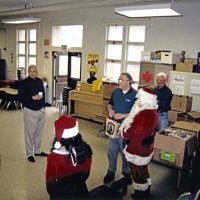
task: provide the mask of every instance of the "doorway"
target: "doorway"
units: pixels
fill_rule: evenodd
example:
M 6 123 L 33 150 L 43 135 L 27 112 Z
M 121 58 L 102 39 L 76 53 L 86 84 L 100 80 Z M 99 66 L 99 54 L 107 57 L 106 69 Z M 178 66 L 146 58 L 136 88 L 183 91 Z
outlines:
M 60 99 L 62 94 L 62 92 L 64 89 L 68 91 L 72 90 L 76 88 L 76 83 L 81 80 L 81 67 L 82 53 L 78 52 L 57 51 L 56 51 L 52 51 L 52 60 L 53 58 L 52 65 L 52 81 L 52 105 L 56 106 L 56 101 Z M 68 94 L 66 98 L 66 102 L 68 98 Z

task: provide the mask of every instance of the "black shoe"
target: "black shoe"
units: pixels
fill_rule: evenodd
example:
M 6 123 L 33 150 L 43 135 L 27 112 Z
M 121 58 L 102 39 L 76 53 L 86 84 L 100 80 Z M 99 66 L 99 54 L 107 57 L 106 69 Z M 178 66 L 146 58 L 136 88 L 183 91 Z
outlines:
M 114 192 L 120 192 L 122 196 L 122 197 L 126 195 L 127 193 L 127 185 L 128 185 L 124 177 L 116 181 L 114 181 L 111 185 L 111 190 Z
M 125 177 L 124 175 L 125 182 L 126 180 L 127 185 L 131 185 L 132 183 L 132 179 L 131 175 L 126 175 Z
M 49 155 L 44 152 L 42 152 L 38 154 L 35 154 L 35 156 L 39 156 L 46 157 Z
M 115 176 L 111 174 L 109 174 L 107 173 L 104 178 L 103 180 L 105 184 L 106 183 L 107 184 L 113 181 Z
M 135 193 L 133 194 L 131 194 L 131 198 L 136 199 L 148 199 L 150 196 L 150 185 L 149 188 L 145 191 L 141 191 L 135 190 Z
M 29 156 L 27 159 L 29 160 L 27 161 L 34 162 L 35 162 L 35 158 L 33 156 Z

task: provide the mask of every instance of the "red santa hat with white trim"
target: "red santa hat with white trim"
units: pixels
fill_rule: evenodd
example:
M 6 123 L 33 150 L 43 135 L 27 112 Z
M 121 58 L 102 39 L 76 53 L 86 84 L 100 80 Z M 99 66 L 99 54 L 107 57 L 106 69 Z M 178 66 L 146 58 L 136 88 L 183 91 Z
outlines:
M 78 123 L 75 118 L 72 117 L 67 115 L 62 115 L 54 122 L 55 130 L 55 136 L 57 140 L 57 141 L 54 146 L 57 149 L 59 149 L 61 146 L 60 142 L 62 138 L 66 139 L 74 137 L 77 135 L 78 135 L 79 131 Z

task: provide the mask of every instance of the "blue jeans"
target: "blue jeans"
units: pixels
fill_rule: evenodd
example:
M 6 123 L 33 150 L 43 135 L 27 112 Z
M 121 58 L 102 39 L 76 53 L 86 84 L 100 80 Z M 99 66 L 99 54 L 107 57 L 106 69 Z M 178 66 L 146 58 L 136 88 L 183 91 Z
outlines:
M 168 127 L 168 122 L 169 124 L 168 119 L 168 112 L 164 112 L 162 113 L 158 113 L 158 124 L 157 129 L 158 131 L 164 129 Z
M 120 152 L 122 159 L 122 174 L 125 176 L 130 174 L 130 172 L 129 163 L 127 161 L 123 152 L 123 150 L 125 146 L 123 139 L 122 140 L 121 136 L 118 138 L 109 138 L 108 144 L 108 148 L 107 155 L 109 164 L 108 169 L 108 173 L 114 175 L 117 169 L 117 160 L 119 152 Z

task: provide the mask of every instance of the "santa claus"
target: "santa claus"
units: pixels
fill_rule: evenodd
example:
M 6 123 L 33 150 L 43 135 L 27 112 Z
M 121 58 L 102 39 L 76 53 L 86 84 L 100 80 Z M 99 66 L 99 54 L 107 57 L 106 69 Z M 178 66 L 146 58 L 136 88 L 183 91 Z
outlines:
M 73 117 L 65 115 L 61 115 L 55 122 L 55 137 L 51 151 L 47 158 L 46 179 L 46 187 L 49 194 L 51 200 L 56 199 L 84 199 L 88 198 L 88 192 L 87 187 L 85 182 L 89 176 L 90 172 L 91 165 L 92 159 L 92 151 L 90 147 L 87 143 L 83 141 L 81 136 L 79 133 L 78 122 Z
M 158 106 L 157 103 L 157 96 L 152 90 L 148 88 L 139 89 L 137 95 L 137 99 L 131 111 L 127 117 L 123 122 L 120 128 L 121 134 L 123 138 L 127 144 L 124 150 L 124 153 L 128 162 L 129 162 L 131 172 L 133 180 L 134 189 L 135 193 L 130 196 L 135 199 L 138 198 L 146 198 L 150 193 L 151 179 L 148 170 L 148 166 L 153 156 L 153 145 L 155 133 L 158 121 L 158 119 L 156 110 Z

